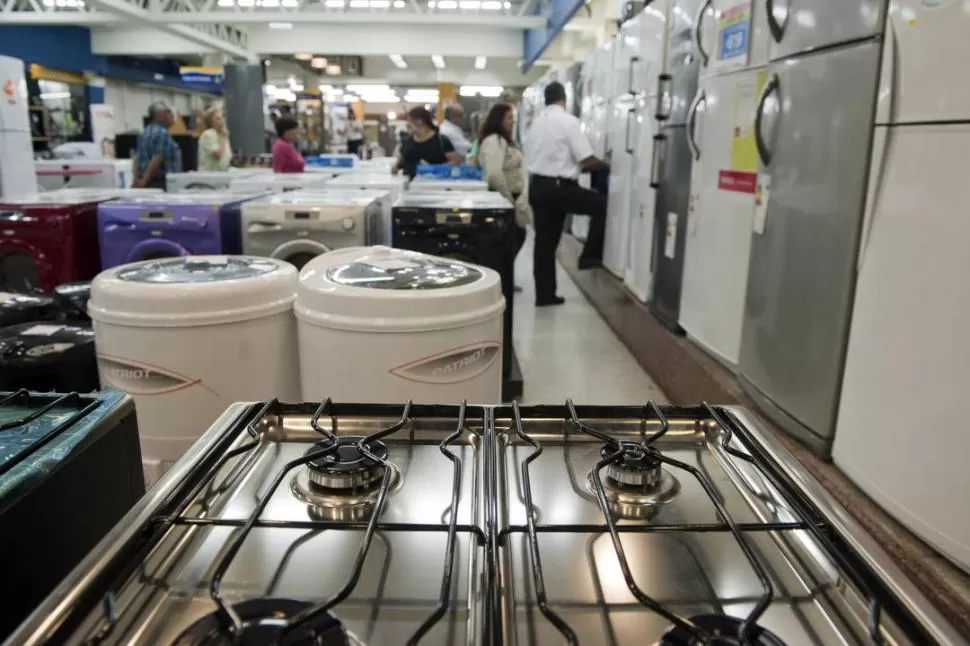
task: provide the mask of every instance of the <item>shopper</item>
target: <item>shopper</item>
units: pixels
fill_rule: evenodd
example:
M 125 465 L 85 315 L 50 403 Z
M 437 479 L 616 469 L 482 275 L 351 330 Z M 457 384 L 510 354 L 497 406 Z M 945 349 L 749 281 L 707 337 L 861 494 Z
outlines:
M 411 136 L 402 142 L 401 151 L 395 164 L 392 168 L 392 174 L 396 174 L 402 170 L 408 178 L 414 178 L 418 164 L 460 164 L 460 159 L 452 144 L 447 138 L 440 135 L 428 109 L 419 106 L 411 109 L 408 113 Z
M 464 123 L 464 111 L 461 105 L 457 104 L 449 104 L 444 107 L 444 120 L 440 127 L 440 133 L 448 139 L 458 154 L 461 161 L 465 162 L 472 145 L 465 136 L 463 129 Z
M 485 180 L 490 190 L 499 192 L 515 205 L 515 254 L 518 254 L 526 239 L 526 226 L 531 222 L 531 211 L 525 191 L 522 154 L 513 142 L 514 112 L 508 103 L 498 103 L 491 108 L 483 123 L 476 143 L 477 147 L 478 161 L 482 168 Z
M 150 114 L 152 120 L 138 140 L 136 158 L 135 156 L 133 186 L 139 188 L 155 188 L 166 189 L 166 177 L 169 172 L 181 172 L 181 151 L 167 129 L 174 123 L 174 113 L 166 103 L 160 101 L 152 104 Z
M 225 121 L 222 111 L 217 107 L 210 107 L 202 117 L 205 129 L 199 138 L 198 152 L 199 156 L 198 163 L 198 171 L 224 171 L 229 169 L 233 154 Z
M 305 161 L 303 157 L 295 148 L 299 132 L 299 126 L 293 118 L 288 116 L 280 116 L 277 120 L 275 125 L 278 138 L 272 146 L 272 168 L 275 173 L 303 173 L 305 165 Z
M 361 146 L 363 142 L 363 130 L 362 125 L 352 110 L 350 110 L 348 116 L 346 131 L 347 145 L 349 153 L 359 157 Z
M 546 107 L 530 127 L 525 142 L 525 162 L 529 176 L 529 201 L 535 217 L 534 274 L 537 306 L 560 305 L 565 300 L 556 294 L 556 250 L 561 237 L 566 217 L 569 213 L 587 215 L 597 219 L 605 218 L 606 198 L 599 193 L 579 187 L 578 179 L 581 172 L 608 168 L 608 164 L 595 156 L 577 118 L 566 111 L 566 94 L 564 86 L 558 82 L 551 82 L 545 89 L 544 95 Z M 596 250 L 602 248 L 602 240 L 596 240 L 603 234 L 589 236 L 579 261 L 581 268 L 589 268 L 601 264 L 595 256 Z M 591 227 L 590 232 L 603 231 L 603 227 Z

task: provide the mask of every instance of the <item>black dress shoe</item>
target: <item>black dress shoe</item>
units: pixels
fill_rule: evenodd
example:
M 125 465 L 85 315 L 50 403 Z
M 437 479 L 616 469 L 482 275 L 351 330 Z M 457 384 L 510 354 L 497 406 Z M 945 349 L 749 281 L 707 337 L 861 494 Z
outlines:
M 577 264 L 579 270 L 585 270 L 597 268 L 602 267 L 602 261 L 598 259 L 594 258 L 582 258 L 582 257 L 578 259 L 578 266 Z
M 555 296 L 550 299 L 540 299 L 535 302 L 536 307 L 540 307 L 560 305 L 564 304 L 565 300 L 563 297 Z

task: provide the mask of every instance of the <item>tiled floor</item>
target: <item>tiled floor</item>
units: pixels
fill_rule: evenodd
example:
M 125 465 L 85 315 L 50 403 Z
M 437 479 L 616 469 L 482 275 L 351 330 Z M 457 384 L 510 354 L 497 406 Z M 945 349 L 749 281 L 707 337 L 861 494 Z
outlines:
M 532 232 L 517 259 L 515 280 L 524 290 L 516 295 L 514 317 L 514 345 L 524 378 L 524 392 L 522 403 L 560 404 L 570 397 L 577 403 L 592 404 L 640 404 L 652 399 L 659 403 L 667 401 L 666 397 L 559 266 L 557 279 L 559 293 L 567 302 L 558 307 L 534 308 L 534 286 L 532 278 Z

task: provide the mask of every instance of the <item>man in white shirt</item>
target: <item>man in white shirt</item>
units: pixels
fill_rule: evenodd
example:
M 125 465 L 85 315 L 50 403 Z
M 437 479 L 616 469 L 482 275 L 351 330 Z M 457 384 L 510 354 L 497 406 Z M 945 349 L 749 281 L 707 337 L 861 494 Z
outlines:
M 462 107 L 458 104 L 447 104 L 444 109 L 444 119 L 439 128 L 439 133 L 448 138 L 455 150 L 459 154 L 462 163 L 465 163 L 469 151 L 472 145 L 465 136 L 462 127 L 464 119 L 464 112 Z
M 603 219 L 606 213 L 606 198 L 602 194 L 582 188 L 578 183 L 579 173 L 608 168 L 608 164 L 595 156 L 577 118 L 566 111 L 566 92 L 562 83 L 554 82 L 545 87 L 545 109 L 530 126 L 525 143 L 525 167 L 530 176 L 529 187 L 529 199 L 534 215 L 535 238 L 534 253 L 534 275 L 537 306 L 559 305 L 565 300 L 556 294 L 555 257 L 567 214 L 581 214 Z M 580 268 L 589 268 L 600 264 L 596 257 L 598 244 L 601 254 L 602 240 L 591 234 L 595 230 L 602 231 L 602 227 L 592 226 L 580 261 Z

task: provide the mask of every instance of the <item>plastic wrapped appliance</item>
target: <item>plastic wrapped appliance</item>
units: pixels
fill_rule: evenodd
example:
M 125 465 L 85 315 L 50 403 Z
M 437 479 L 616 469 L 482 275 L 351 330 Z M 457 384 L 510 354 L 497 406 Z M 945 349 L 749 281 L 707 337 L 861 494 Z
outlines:
M 98 372 L 95 354 L 94 335 L 90 325 L 43 322 L 31 322 L 0 328 L 0 390 L 15 390 L 23 388 L 39 392 L 93 392 L 99 388 Z
M 392 246 L 477 264 L 492 268 L 500 274 L 506 303 L 504 318 L 503 396 L 507 402 L 521 394 L 523 385 L 512 342 L 514 281 L 515 237 L 516 232 L 514 206 L 500 194 L 488 191 L 427 193 L 408 191 L 394 204 Z
M 87 313 L 87 303 L 90 295 L 91 283 L 85 280 L 85 282 L 67 283 L 56 287 L 53 292 L 53 304 L 57 321 L 65 322 L 89 322 L 90 318 Z
M 39 160 L 34 162 L 38 188 L 41 192 L 64 188 L 130 188 L 132 184 L 132 160 L 96 159 L 66 159 L 64 160 Z
M 27 322 L 53 320 L 56 315 L 56 308 L 52 298 L 38 294 L 22 294 L 6 292 L 0 292 L 0 328 Z
M 102 383 L 125 390 L 135 398 L 147 481 L 153 482 L 166 471 L 230 403 L 277 397 L 287 401 L 299 396 L 299 379 L 295 323 L 292 310 L 298 271 L 285 261 L 245 256 L 199 256 L 154 260 L 113 268 L 99 274 L 93 282 L 88 310 L 93 321 Z
M 177 193 L 189 191 L 212 191 L 229 189 L 232 180 L 244 178 L 257 174 L 258 169 L 231 169 L 227 171 L 201 171 L 170 173 L 166 174 L 166 191 L 170 193 Z
M 266 192 L 283 192 L 311 188 L 322 188 L 334 175 L 330 173 L 322 172 L 320 173 L 313 172 L 309 173 L 260 173 L 232 180 L 230 184 L 230 191 L 241 193 Z
M 243 252 L 250 255 L 267 256 L 285 260 L 300 269 L 315 256 L 335 249 L 373 244 L 383 240 L 385 223 L 390 221 L 390 201 L 387 193 L 382 191 L 325 191 L 298 191 L 272 195 L 245 203 L 242 210 L 243 226 Z
M 488 191 L 488 184 L 483 180 L 461 178 L 457 179 L 430 177 L 423 177 L 419 176 L 414 178 L 408 186 L 411 191 L 429 192 L 456 191 L 464 192 L 479 191 Z
M 241 203 L 258 195 L 235 194 L 227 192 L 195 192 L 126 199 L 102 204 L 97 215 L 102 267 L 109 268 L 121 264 L 145 260 L 180 256 L 227 253 L 236 254 L 241 253 L 240 212 Z
M 501 400 L 502 323 L 503 299 L 499 274 L 487 268 L 382 246 L 339 250 L 316 257 L 301 270 L 296 306 L 300 349 L 303 399 L 318 398 L 324 393 L 336 401 L 438 403 L 455 399 L 479 403 L 497 403 Z

